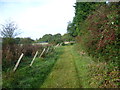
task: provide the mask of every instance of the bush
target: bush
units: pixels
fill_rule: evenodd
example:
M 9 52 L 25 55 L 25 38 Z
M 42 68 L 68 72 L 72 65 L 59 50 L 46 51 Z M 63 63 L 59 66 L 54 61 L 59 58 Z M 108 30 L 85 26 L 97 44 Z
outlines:
M 13 42 L 16 41 L 12 38 L 4 38 L 3 41 L 2 56 L 2 63 L 3 71 L 14 66 L 21 54 L 23 53 L 25 57 L 33 57 L 35 55 L 36 51 L 42 52 L 43 48 L 43 46 L 33 45 L 35 46 L 28 44 L 24 45 L 16 44 Z
M 120 53 L 119 51 L 120 47 L 119 49 L 120 41 L 119 43 L 120 39 L 120 32 L 118 28 L 118 22 L 119 16 L 118 18 L 119 13 L 118 15 L 119 10 L 117 6 L 117 3 L 114 3 L 109 6 L 105 5 L 103 5 L 97 10 L 90 15 L 88 17 L 85 21 L 82 26 L 82 29 L 80 33 L 81 37 L 77 39 L 79 40 L 78 41 L 80 40 L 81 42 L 79 43 L 83 44 L 83 45 L 88 53 L 97 58 L 101 58 L 98 60 L 104 60 L 108 62 L 113 62 L 119 65 L 120 63 L 119 57 L 120 59 L 119 53 Z
M 91 87 L 106 88 L 119 88 L 120 86 L 120 81 L 119 77 L 120 73 L 120 54 L 119 56 L 120 50 L 120 33 L 118 20 L 120 19 L 119 15 L 119 11 L 120 12 L 118 3 L 111 3 L 108 5 L 103 5 L 97 9 L 96 10 L 93 14 L 90 14 L 84 22 L 82 22 L 80 33 L 78 37 L 76 37 L 77 42 L 79 43 L 79 47 L 83 47 L 81 48 L 87 52 L 93 59 L 96 62 L 89 64 L 88 69 L 89 67 L 88 76 L 92 79 L 89 79 L 90 83 L 89 81 Z
M 40 88 L 40 87 L 44 82 L 51 71 L 54 65 L 59 57 L 61 53 L 61 49 L 59 50 L 54 51 L 53 48 L 54 47 L 50 47 L 49 51 L 46 57 L 44 58 L 36 58 L 32 66 L 33 67 L 28 67 L 29 63 L 30 65 L 31 59 L 32 58 L 27 57 L 23 57 L 22 64 L 21 63 L 18 69 L 15 73 L 11 72 L 12 73 L 4 72 L 2 73 L 3 79 L 3 89 L 11 88 L 15 89 L 13 88 Z M 36 83 L 33 83 L 34 82 Z

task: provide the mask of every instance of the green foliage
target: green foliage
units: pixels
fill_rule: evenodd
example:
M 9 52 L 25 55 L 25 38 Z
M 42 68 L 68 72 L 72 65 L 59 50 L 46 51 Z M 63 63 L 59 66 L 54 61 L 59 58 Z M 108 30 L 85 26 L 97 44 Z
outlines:
M 33 57 L 36 52 L 37 51 L 42 52 L 42 51 L 44 47 L 40 46 L 26 45 L 18 46 L 20 45 L 11 44 L 13 45 L 9 45 L 3 46 L 3 47 L 2 51 L 3 49 L 2 54 L 2 70 L 5 71 L 6 71 L 14 66 L 21 54 L 23 53 L 25 57 Z
M 52 35 L 50 34 L 46 34 L 41 38 L 38 40 L 41 42 L 50 42 L 50 41 L 52 37 Z
M 18 38 L 2 38 L 3 40 L 3 46 L 6 45 L 21 44 L 30 44 L 34 42 L 34 40 L 30 38 L 22 38 L 16 37 Z
M 21 38 L 17 37 L 16 39 L 15 37 L 15 44 L 20 44 L 20 42 Z
M 77 2 L 75 8 L 75 16 L 73 19 L 73 23 L 69 22 L 68 27 L 68 33 L 69 33 L 73 36 L 78 36 L 77 39 L 77 41 L 83 45 L 88 53 L 101 60 L 110 61 L 117 63 L 118 65 L 120 64 L 119 57 L 118 53 L 120 53 L 119 48 L 120 42 L 120 34 L 119 25 L 118 21 L 120 17 L 119 16 L 119 10 L 118 3 L 109 3 L 109 5 L 103 3 L 99 3 L 81 2 Z
M 76 2 L 74 8 L 75 6 L 75 18 L 74 16 L 73 21 L 68 23 L 68 25 L 67 29 L 68 33 L 69 33 L 73 36 L 76 37 L 78 34 L 79 36 L 79 34 L 82 29 L 81 30 L 81 25 L 90 13 L 92 13 L 92 11 L 94 11 L 96 9 L 98 9 L 96 8 L 103 4 L 105 3 L 101 3 L 89 2 Z
M 120 36 L 119 23 L 118 23 L 120 18 L 119 13 L 120 12 L 119 8 L 119 2 L 115 2 L 117 3 L 109 3 L 108 5 L 106 4 L 100 3 L 92 4 L 90 7 L 89 6 L 90 3 L 85 5 L 89 5 L 87 6 L 82 6 L 79 2 L 78 5 L 77 4 L 75 8 L 76 8 L 75 17 L 74 16 L 73 21 L 70 25 L 71 28 L 67 30 L 69 31 L 69 33 L 73 35 L 74 33 L 78 33 L 76 35 L 76 40 L 79 44 L 79 48 L 82 47 L 85 52 L 89 54 L 88 55 L 92 57 L 95 62 L 96 63 L 90 64 L 90 74 L 89 72 L 90 78 L 88 75 L 90 82 L 88 83 L 92 84 L 90 86 L 94 87 L 98 87 L 102 88 L 102 87 L 106 88 L 115 87 L 119 87 L 120 83 L 119 82 L 120 59 L 120 55 L 119 57 L 120 49 Z M 87 10 L 87 7 L 89 7 L 90 9 L 91 10 Z M 83 7 L 84 7 L 82 10 L 80 9 Z M 87 13 L 85 13 L 85 11 L 86 9 Z M 76 29 L 71 29 L 74 27 Z M 79 49 L 78 51 L 80 51 Z M 80 62 L 79 64 L 81 64 Z M 96 7 L 98 8 L 95 8 Z M 75 25 L 72 25 L 73 24 Z M 106 71 L 103 71 L 104 70 Z
M 8 67 L 11 66 L 14 62 L 15 59 L 16 59 L 16 57 L 19 55 L 15 54 L 16 52 L 14 52 L 14 48 L 15 48 L 15 41 L 14 38 L 3 38 L 3 42 L 2 42 L 2 66 L 3 66 L 3 70 L 4 70 L 4 67 Z M 15 56 L 14 55 L 15 55 Z M 12 60 L 13 60 L 13 61 Z M 12 62 L 11 62 L 12 61 Z
M 74 21 L 73 22 L 69 22 L 67 27 L 67 31 L 71 36 L 75 37 L 77 34 L 76 29 L 76 25 Z
M 1 87 L 6 88 L 13 88 L 11 89 L 16 88 L 39 88 L 43 83 L 46 78 L 50 72 L 56 61 L 58 57 L 59 54 L 60 56 L 60 54 L 59 50 L 55 51 L 52 50 L 52 47 L 49 52 L 50 54 L 46 55 L 48 56 L 44 58 L 39 59 L 41 58 L 36 58 L 32 66 L 33 67 L 29 67 L 30 61 L 31 63 L 32 58 L 28 57 L 24 57 L 16 72 L 15 73 L 8 71 L 10 72 L 5 72 L 1 73 L 3 74 L 3 86 Z M 51 51 L 51 49 L 53 53 L 50 53 Z
M 85 51 L 86 48 L 82 45 L 81 44 L 77 44 L 74 49 L 76 50 L 73 50 L 73 54 L 76 55 L 75 63 L 79 74 L 77 75 L 79 75 L 81 84 L 83 88 L 118 88 L 120 84 L 119 81 L 119 77 L 120 71 L 119 73 L 118 67 L 114 62 L 110 63 L 112 62 L 99 61 L 99 58 L 95 58 L 91 56 L 86 52 Z M 81 52 L 85 52 L 84 54 Z
M 20 46 L 21 42 L 20 43 L 21 38 L 3 38 L 2 47 L 2 64 L 3 70 L 6 70 L 6 68 L 9 68 L 14 64 L 21 54 L 22 53 L 23 53 L 28 56 L 32 56 L 33 54 L 33 52 L 34 54 L 37 48 L 38 50 L 38 46 L 27 45 L 26 47 L 26 45 Z M 29 44 L 33 41 L 29 38 L 30 39 L 26 40 L 25 44 Z
M 16 41 L 16 43 L 23 44 L 30 44 L 34 42 L 34 40 L 28 37 L 29 38 L 19 38 L 21 39 L 17 38 L 15 39 Z M 19 42 L 18 43 L 18 41 L 19 41 Z
M 55 44 L 55 45 L 62 42 L 61 36 L 62 38 L 61 33 L 60 35 L 59 33 L 54 35 L 50 34 L 46 34 L 36 42 L 47 42 L 51 44 Z
M 58 34 L 53 35 L 49 34 L 45 34 L 43 37 L 36 41 L 39 42 L 48 42 L 50 44 L 56 45 L 64 42 L 65 41 L 74 41 L 74 37 L 72 36 L 68 33 L 67 33 L 62 36 L 62 35 L 58 33 Z
M 2 45 L 4 46 L 8 45 L 12 45 L 16 43 L 15 42 L 14 38 L 2 38 Z
M 63 35 L 62 38 L 63 41 L 74 41 L 74 38 L 68 33 L 67 33 Z
M 119 52 L 119 35 L 118 37 L 119 31 L 118 26 L 116 22 L 117 21 L 118 11 L 117 6 L 114 5 L 116 4 L 110 4 L 112 5 L 110 9 L 108 6 L 102 6 L 95 12 L 87 18 L 82 27 L 83 30 L 80 33 L 82 39 L 83 39 L 82 43 L 83 41 L 85 48 L 86 46 L 87 52 L 88 52 L 92 55 L 96 57 L 101 57 L 101 60 L 111 61 L 113 62 L 117 62 L 119 65 L 119 58 L 118 60 L 119 56 L 118 54 Z
M 62 38 L 61 34 L 58 33 L 58 34 L 53 35 L 51 39 L 50 43 L 57 44 L 62 42 L 61 36 Z

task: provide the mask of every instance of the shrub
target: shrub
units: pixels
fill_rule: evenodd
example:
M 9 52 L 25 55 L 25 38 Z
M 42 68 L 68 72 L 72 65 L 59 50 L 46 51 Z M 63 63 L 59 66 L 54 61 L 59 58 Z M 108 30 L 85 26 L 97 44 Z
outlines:
M 16 44 L 14 43 L 14 39 L 12 38 L 4 38 L 3 40 L 2 55 L 2 63 L 3 71 L 14 66 L 21 54 L 24 53 L 24 56 L 27 57 L 33 57 L 35 55 L 36 51 L 42 52 L 43 48 L 43 46 L 38 45 L 34 45 L 34 46 L 29 44 L 23 45 Z
M 120 37 L 117 35 L 120 35 L 120 32 L 118 28 L 118 18 L 119 18 L 118 16 L 119 10 L 116 3 L 114 3 L 109 6 L 103 5 L 97 10 L 90 15 L 88 17 L 83 24 L 82 27 L 83 30 L 81 30 L 81 40 L 80 44 L 81 42 L 85 47 L 88 53 L 94 56 L 94 57 L 101 58 L 100 60 L 104 60 L 108 62 L 111 61 L 118 64 L 119 65 L 120 63 L 119 58 L 120 58 L 118 54 L 120 53 L 119 50 L 120 41 L 119 43 Z M 79 41 L 80 37 L 78 40 Z

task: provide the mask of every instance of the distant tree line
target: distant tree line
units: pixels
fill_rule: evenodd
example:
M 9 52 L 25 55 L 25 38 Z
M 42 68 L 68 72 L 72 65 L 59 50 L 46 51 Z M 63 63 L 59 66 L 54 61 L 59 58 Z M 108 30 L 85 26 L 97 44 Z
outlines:
M 42 38 L 38 38 L 40 39 L 36 41 L 39 42 L 47 42 L 51 44 L 56 44 L 61 43 L 65 41 L 74 41 L 74 38 L 68 33 L 67 33 L 63 35 L 62 35 L 59 33 L 54 35 L 50 34 L 45 34 Z
M 13 65 L 21 54 L 22 53 L 24 53 L 26 57 L 27 56 L 33 56 L 35 54 L 36 50 L 43 50 L 44 46 L 38 45 L 40 46 L 36 45 L 31 45 L 34 43 L 44 42 L 48 42 L 51 46 L 51 44 L 53 45 L 57 45 L 55 44 L 61 43 L 65 41 L 72 41 L 75 39 L 68 33 L 67 33 L 63 35 L 59 34 L 59 33 L 54 35 L 50 34 L 46 34 L 41 38 L 38 39 L 40 40 L 34 40 L 29 37 L 25 38 L 17 37 L 20 33 L 21 34 L 18 27 L 16 23 L 12 21 L 8 21 L 4 24 L 0 26 L 2 26 L 0 29 L 0 33 L 2 37 L 2 43 L 0 42 L 2 45 L 2 65 L 4 70 L 5 68 L 13 66 Z

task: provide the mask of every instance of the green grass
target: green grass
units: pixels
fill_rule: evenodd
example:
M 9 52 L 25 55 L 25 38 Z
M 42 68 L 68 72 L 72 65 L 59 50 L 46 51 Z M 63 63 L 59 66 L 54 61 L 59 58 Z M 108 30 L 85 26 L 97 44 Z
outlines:
M 119 80 L 119 76 L 118 78 L 119 71 L 117 71 L 116 67 L 111 66 L 105 62 L 94 62 L 94 60 L 92 60 L 97 58 L 90 57 L 87 53 L 83 54 L 80 53 L 83 52 L 83 48 L 78 45 L 80 47 L 77 47 L 77 45 L 68 45 L 66 46 L 61 46 L 56 48 L 56 52 L 50 53 L 47 57 L 39 59 L 40 58 L 36 58 L 35 62 L 34 62 L 32 67 L 27 66 L 25 65 L 29 65 L 30 62 L 25 62 L 24 64 L 20 65 L 16 72 L 15 73 L 11 72 L 3 72 L 3 88 L 111 88 L 118 87 L 119 84 L 120 86 Z M 24 61 L 29 58 L 24 59 Z
M 57 61 L 48 77 L 47 77 L 45 81 L 41 87 L 42 88 L 103 88 L 101 87 L 112 88 L 117 87 L 117 85 L 112 81 L 115 80 L 119 80 L 117 76 L 117 78 L 115 78 L 118 74 L 118 72 L 117 71 L 113 72 L 109 71 L 109 65 L 104 62 L 94 62 L 94 60 L 92 60 L 96 58 L 90 57 L 86 52 L 85 54 L 81 54 L 82 51 L 83 53 L 83 48 L 81 47 L 77 48 L 77 46 L 75 45 L 71 46 L 62 46 L 61 49 L 63 50 L 63 54 L 61 54 L 61 55 Z M 106 73 L 109 73 L 113 75 L 114 76 L 112 76 Z
M 42 88 L 78 88 L 80 87 L 79 82 L 77 75 L 76 68 L 75 69 L 74 59 L 75 61 L 74 57 L 71 52 L 73 46 L 66 46 L 62 47 L 59 47 L 63 50 L 63 54 L 60 56 L 55 65 L 53 68 L 52 72 L 50 74 L 41 87 Z
M 83 55 L 80 54 L 81 51 L 85 50 L 82 46 L 78 45 L 77 45 L 74 47 L 73 54 L 77 56 L 76 57 L 75 61 L 78 72 L 79 77 L 81 84 L 83 88 L 118 88 L 120 84 L 119 79 L 120 81 L 119 76 L 120 73 L 117 66 L 113 66 L 114 64 L 110 62 L 111 63 L 104 62 L 101 60 L 99 61 L 98 59 L 100 58 L 94 58 L 88 55 L 87 53 Z M 98 62 L 95 62 L 96 61 Z
M 3 72 L 3 86 L 1 87 L 6 88 L 39 88 L 47 77 L 55 63 L 61 52 L 60 53 L 58 48 L 56 52 L 53 53 L 55 54 L 50 54 L 50 55 L 43 59 L 44 58 L 39 59 L 41 58 L 36 58 L 32 66 L 33 67 L 29 67 L 29 63 L 28 62 L 30 61 L 26 62 L 26 67 L 24 62 L 24 64 L 19 66 L 19 67 L 15 73 L 11 72 L 8 73 L 7 71 L 7 73 Z
M 54 67 L 53 68 L 52 72 L 50 74 L 41 87 L 42 88 L 91 88 L 90 83 L 89 84 L 91 77 L 91 75 L 89 78 L 89 70 L 88 65 L 92 63 L 93 63 L 92 58 L 87 55 L 88 54 L 82 55 L 80 54 L 77 49 L 75 45 L 71 45 L 67 46 L 60 47 L 63 48 L 64 52 L 57 61 Z M 81 50 L 82 52 L 82 47 Z
M 92 58 L 87 55 L 86 53 L 83 55 L 79 53 L 80 51 L 81 53 L 83 49 L 81 48 L 82 49 L 78 52 L 77 48 L 75 47 L 73 47 L 72 50 L 73 51 L 71 51 L 75 58 L 74 57 L 75 63 L 75 64 L 77 72 L 79 79 L 80 85 L 81 83 L 82 88 L 91 88 L 90 84 L 89 83 L 90 78 L 89 75 L 89 70 L 88 65 L 91 63 L 93 63 Z

